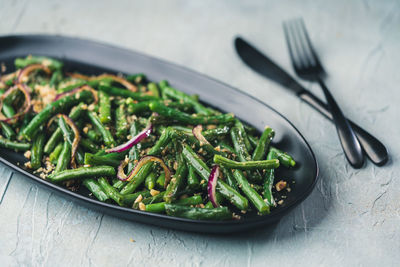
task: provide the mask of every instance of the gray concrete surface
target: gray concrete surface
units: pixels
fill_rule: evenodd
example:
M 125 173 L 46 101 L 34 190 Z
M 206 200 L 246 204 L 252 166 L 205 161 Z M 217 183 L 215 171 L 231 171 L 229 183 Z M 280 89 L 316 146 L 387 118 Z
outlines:
M 0 165 L 0 193 L 6 191 L 0 206 L 0 266 L 269 266 L 398 266 L 400 258 L 400 167 L 398 162 L 400 149 L 399 103 L 400 99 L 400 78 L 398 67 L 400 60 L 400 1 L 394 1 L 121 1 L 69 1 L 59 0 L 17 1 L 1 0 L 0 5 L 0 34 L 31 33 L 61 34 L 93 39 L 136 50 L 183 65 L 229 84 L 253 95 L 277 109 L 296 125 L 310 143 L 317 156 L 321 171 L 321 178 L 311 196 L 275 226 L 252 233 L 223 237 L 179 232 L 122 220 L 89 210 L 41 188 L 18 173 L 14 173 L 7 189 L 2 191 L 12 171 Z M 281 27 L 282 20 L 303 15 L 319 54 L 330 76 L 327 83 L 346 114 L 378 137 L 390 148 L 391 161 L 380 169 L 369 162 L 361 170 L 354 170 L 346 163 L 333 126 L 312 109 L 279 86 L 258 76 L 242 64 L 233 50 L 232 38 L 239 33 L 262 49 L 288 70 L 292 71 Z M 319 96 L 321 91 L 316 85 L 304 84 Z

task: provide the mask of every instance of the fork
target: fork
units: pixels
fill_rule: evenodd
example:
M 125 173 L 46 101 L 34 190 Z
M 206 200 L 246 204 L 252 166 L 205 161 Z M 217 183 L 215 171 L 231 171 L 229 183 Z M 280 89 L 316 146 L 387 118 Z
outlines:
M 360 144 L 353 130 L 330 92 L 323 81 L 325 74 L 324 69 L 313 47 L 302 18 L 284 21 L 283 25 L 285 36 L 292 64 L 295 71 L 298 76 L 303 79 L 315 82 L 318 82 L 324 93 L 334 121 L 342 148 L 350 164 L 355 168 L 361 168 L 364 161 L 364 155 Z

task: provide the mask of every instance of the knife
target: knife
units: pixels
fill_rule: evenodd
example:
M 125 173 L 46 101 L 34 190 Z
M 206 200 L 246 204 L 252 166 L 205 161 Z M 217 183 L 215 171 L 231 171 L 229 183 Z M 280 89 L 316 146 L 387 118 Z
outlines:
M 274 81 L 295 93 L 300 98 L 314 108 L 331 121 L 333 121 L 328 105 L 323 102 L 316 96 L 306 89 L 280 67 L 265 55 L 240 37 L 236 37 L 234 42 L 236 51 L 243 62 L 253 70 L 263 76 Z M 388 161 L 388 152 L 385 146 L 376 138 L 350 120 L 348 120 L 352 127 L 360 143 L 368 157 L 375 165 L 382 166 Z

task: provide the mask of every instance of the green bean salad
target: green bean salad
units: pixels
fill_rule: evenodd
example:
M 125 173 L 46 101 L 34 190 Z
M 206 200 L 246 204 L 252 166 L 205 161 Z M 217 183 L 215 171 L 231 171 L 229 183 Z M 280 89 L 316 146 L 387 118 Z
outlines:
M 124 75 L 104 74 L 93 76 L 63 71 L 63 62 L 50 58 L 35 56 L 15 59 L 16 71 L 0 75 L 0 147 L 23 152 L 27 160 L 23 166 L 44 179 L 76 191 L 83 186 L 91 192 L 90 196 L 100 201 L 149 212 L 197 220 L 222 220 L 239 219 L 251 212 L 262 216 L 268 213 L 283 200 L 277 201 L 276 192 L 284 190 L 288 192 L 290 188 L 286 182 L 275 177 L 277 167 L 292 168 L 296 163 L 290 155 L 271 145 L 275 132 L 267 125 L 261 134 L 254 128 L 242 122 L 231 113 L 224 113 L 202 104 L 197 95 L 189 95 L 172 87 L 164 80 L 157 83 L 148 81 L 144 74 Z

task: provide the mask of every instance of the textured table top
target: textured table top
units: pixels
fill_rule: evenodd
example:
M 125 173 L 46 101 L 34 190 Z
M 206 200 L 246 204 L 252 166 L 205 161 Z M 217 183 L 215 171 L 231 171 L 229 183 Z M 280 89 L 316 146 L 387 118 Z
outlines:
M 27 1 L 2 0 L 0 4 L 0 34 L 31 33 L 61 34 L 93 39 L 140 51 L 188 67 L 245 91 L 267 103 L 280 112 L 296 125 L 310 143 L 318 159 L 321 177 L 313 193 L 299 206 L 274 226 L 254 232 L 221 237 L 174 231 L 123 220 L 87 209 L 41 188 L 26 178 L 0 164 L 0 261 L 2 266 L 71 266 L 82 265 L 109 266 L 138 265 L 151 266 L 181 265 L 188 266 L 276 266 L 280 265 L 337 266 L 390 266 L 400 262 L 400 167 L 398 163 L 400 148 L 399 102 L 400 98 L 398 65 L 400 61 L 400 1 L 394 1 L 191 1 Z M 385 167 L 377 167 L 369 162 L 360 170 L 354 170 L 346 162 L 336 135 L 334 126 L 307 105 L 279 86 L 259 76 L 243 65 L 234 52 L 232 38 L 239 33 L 260 48 L 286 69 L 292 72 L 281 26 L 282 20 L 303 15 L 315 45 L 330 76 L 327 83 L 346 114 L 379 138 L 389 147 L 391 159 Z M 306 82 L 305 87 L 320 95 L 320 88 Z

